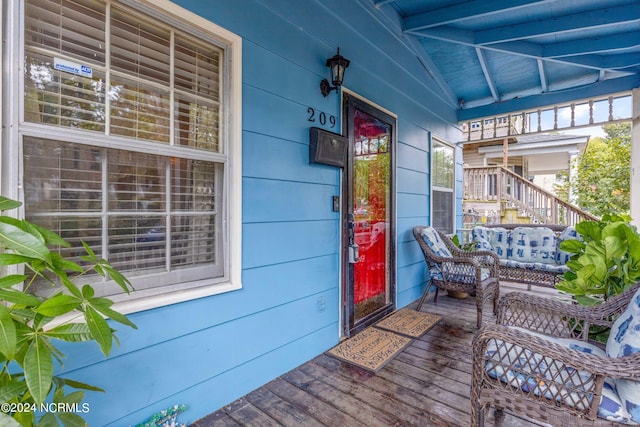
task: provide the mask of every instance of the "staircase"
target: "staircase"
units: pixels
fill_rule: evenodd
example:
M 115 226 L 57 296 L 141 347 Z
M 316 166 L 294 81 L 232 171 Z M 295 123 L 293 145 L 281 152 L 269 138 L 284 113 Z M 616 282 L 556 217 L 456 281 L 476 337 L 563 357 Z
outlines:
M 463 198 L 464 211 L 472 210 L 480 212 L 495 212 L 495 215 L 490 215 L 480 218 L 472 214 L 463 220 L 465 229 L 471 222 L 530 223 L 572 225 L 583 220 L 598 220 L 598 218 L 582 210 L 576 206 L 559 199 L 553 194 L 534 184 L 506 168 L 494 166 L 490 167 L 465 167 L 463 178 L 464 191 Z

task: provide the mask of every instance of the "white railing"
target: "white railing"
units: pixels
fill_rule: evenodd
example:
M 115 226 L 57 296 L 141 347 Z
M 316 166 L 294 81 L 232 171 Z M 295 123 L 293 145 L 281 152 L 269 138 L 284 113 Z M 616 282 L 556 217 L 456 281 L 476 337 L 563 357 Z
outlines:
M 560 199 L 553 194 L 534 184 L 504 167 L 465 167 L 463 177 L 464 191 L 463 200 L 469 202 L 495 202 L 500 209 L 507 207 L 517 208 L 523 214 L 530 217 L 533 223 L 573 225 L 583 220 L 598 220 L 598 218 L 582 210 L 578 207 Z
M 596 98 L 531 110 L 508 114 L 504 114 L 461 122 L 464 135 L 463 141 L 468 142 L 486 140 L 526 134 L 550 132 L 602 125 L 630 120 L 632 96 L 629 92 L 600 98 Z

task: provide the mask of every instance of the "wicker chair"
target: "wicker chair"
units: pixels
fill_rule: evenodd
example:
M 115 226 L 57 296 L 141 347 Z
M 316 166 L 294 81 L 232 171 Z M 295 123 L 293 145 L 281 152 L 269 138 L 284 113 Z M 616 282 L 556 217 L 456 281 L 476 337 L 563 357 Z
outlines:
M 599 408 L 610 396 L 611 385 L 616 379 L 640 381 L 640 352 L 619 357 L 608 357 L 600 345 L 588 342 L 588 330 L 594 326 L 612 326 L 612 320 L 623 313 L 640 287 L 640 282 L 623 293 L 597 306 L 587 307 L 517 292 L 506 294 L 501 299 L 498 310 L 498 324 L 484 327 L 477 332 L 473 340 L 473 364 L 471 394 L 472 412 L 471 426 L 483 426 L 486 409 L 491 406 L 556 426 L 587 426 L 620 425 L 597 417 Z M 612 333 L 622 331 L 622 326 L 615 325 Z M 628 319 L 626 313 L 621 321 Z M 567 338 L 574 342 L 570 346 Z
M 416 310 L 420 310 L 432 286 L 436 287 L 434 302 L 437 302 L 438 293 L 439 289 L 468 293 L 470 295 L 475 296 L 477 309 L 477 327 L 481 327 L 483 306 L 486 301 L 493 300 L 493 313 L 497 313 L 497 305 L 499 297 L 498 258 L 494 253 L 487 251 L 476 251 L 470 252 L 461 250 L 444 234 L 431 227 L 415 226 L 413 230 L 413 234 L 421 249 L 429 269 L 431 279 L 418 303 Z

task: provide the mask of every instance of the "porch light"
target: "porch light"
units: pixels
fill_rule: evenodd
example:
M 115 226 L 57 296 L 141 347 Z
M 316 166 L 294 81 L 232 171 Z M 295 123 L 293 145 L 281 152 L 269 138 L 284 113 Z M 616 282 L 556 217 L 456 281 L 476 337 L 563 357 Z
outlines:
M 331 77 L 333 86 L 332 87 L 327 79 L 323 79 L 320 84 L 321 93 L 326 97 L 332 89 L 337 91 L 342 84 L 345 70 L 351 62 L 349 60 L 340 55 L 339 48 L 337 50 L 337 54 L 326 60 L 326 66 L 330 68 L 331 72 Z

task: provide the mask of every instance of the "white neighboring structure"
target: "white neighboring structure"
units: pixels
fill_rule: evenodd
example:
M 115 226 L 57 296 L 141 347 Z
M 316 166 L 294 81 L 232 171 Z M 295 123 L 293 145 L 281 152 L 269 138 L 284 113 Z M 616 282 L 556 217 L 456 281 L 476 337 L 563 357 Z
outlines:
M 551 134 L 534 134 L 513 137 L 514 142 L 508 144 L 508 151 L 509 167 L 524 177 L 532 180 L 536 184 L 553 193 L 553 184 L 557 173 L 564 170 L 569 170 L 571 180 L 575 173 L 576 159 L 585 149 L 590 137 L 585 135 Z M 494 145 L 477 147 L 477 154 L 482 160 L 482 166 L 503 165 L 503 141 L 501 140 Z M 548 178 L 553 175 L 553 179 Z

